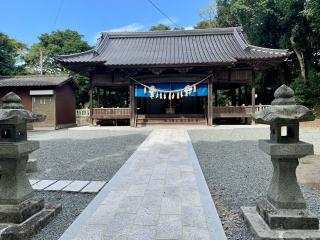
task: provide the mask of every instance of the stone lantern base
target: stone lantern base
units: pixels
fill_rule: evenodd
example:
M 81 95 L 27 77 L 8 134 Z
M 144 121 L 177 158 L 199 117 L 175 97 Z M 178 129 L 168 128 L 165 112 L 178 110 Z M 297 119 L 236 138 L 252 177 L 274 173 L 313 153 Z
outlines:
M 39 148 L 39 142 L 33 141 L 22 141 L 18 142 L 0 142 L 0 164 L 2 168 L 1 170 L 0 187 L 0 240 L 27 240 L 46 225 L 47 225 L 54 216 L 61 211 L 61 204 L 55 205 L 51 203 L 45 203 L 44 199 L 33 197 L 34 192 L 26 175 L 26 169 L 28 158 L 28 154 Z
M 245 220 L 248 224 L 255 236 L 255 239 L 260 240 L 320 240 L 320 230 L 308 229 L 299 230 L 289 229 L 271 229 L 269 226 L 260 215 L 255 207 L 242 207 L 241 209 L 243 213 Z M 290 217 L 290 215 L 283 215 L 281 219 L 286 219 L 286 217 Z M 303 215 L 301 219 L 295 222 L 304 221 Z M 314 216 L 310 216 L 312 221 L 314 220 Z
M 15 205 L 0 205 L 0 240 L 9 240 L 13 239 L 18 240 L 24 240 L 29 239 L 37 232 L 49 223 L 52 218 L 61 211 L 61 204 L 49 204 L 51 203 L 44 204 L 44 200 L 42 199 L 31 198 L 19 204 Z

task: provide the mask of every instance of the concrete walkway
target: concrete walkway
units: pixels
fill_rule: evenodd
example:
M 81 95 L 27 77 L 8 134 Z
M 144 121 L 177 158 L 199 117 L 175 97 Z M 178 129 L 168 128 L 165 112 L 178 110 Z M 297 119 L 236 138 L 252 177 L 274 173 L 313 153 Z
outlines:
M 187 132 L 182 129 L 155 129 L 148 137 L 111 180 L 101 191 L 63 235 L 60 239 L 65 240 L 77 239 L 108 240 L 114 239 L 121 240 L 173 239 L 208 240 L 226 240 L 225 235 L 200 167 Z

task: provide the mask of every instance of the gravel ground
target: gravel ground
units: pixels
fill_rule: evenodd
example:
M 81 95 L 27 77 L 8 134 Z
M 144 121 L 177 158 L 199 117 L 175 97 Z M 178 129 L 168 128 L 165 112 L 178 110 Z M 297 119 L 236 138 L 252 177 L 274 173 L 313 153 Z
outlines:
M 40 149 L 33 153 L 29 157 L 38 159 L 38 172 L 29 174 L 29 179 L 86 180 L 98 180 L 109 181 L 117 171 L 148 135 L 150 131 L 142 130 L 126 131 L 122 130 L 78 131 L 58 130 L 60 131 L 51 131 L 29 132 L 29 140 L 40 140 Z M 43 197 L 48 201 L 57 202 L 62 203 L 62 212 L 51 221 L 48 226 L 41 230 L 32 240 L 57 240 L 67 228 L 75 219 L 95 196 L 95 194 L 52 192 L 40 191 L 42 192 L 36 192 L 36 196 Z
M 235 129 L 231 130 L 189 130 L 189 134 L 211 193 L 229 240 L 249 240 L 254 238 L 241 217 L 240 206 L 255 206 L 255 202 L 256 198 L 265 194 L 272 176 L 272 165 L 268 155 L 258 149 L 257 139 L 268 138 L 268 129 Z M 320 194 L 302 185 L 302 189 L 310 210 L 320 217 Z M 309 131 L 301 133 L 304 137 L 312 139 Z M 318 145 L 318 139 L 317 137 L 314 143 Z M 317 131 L 312 134 L 319 134 Z
M 29 175 L 29 179 L 47 179 L 70 180 L 96 180 L 109 181 L 112 177 L 135 150 L 141 144 L 148 134 L 148 131 L 111 131 L 107 130 L 99 131 L 92 131 L 61 130 L 54 132 L 31 132 L 28 139 L 35 140 L 40 140 L 40 149 L 31 154 L 29 158 L 36 158 L 38 161 L 38 171 Z

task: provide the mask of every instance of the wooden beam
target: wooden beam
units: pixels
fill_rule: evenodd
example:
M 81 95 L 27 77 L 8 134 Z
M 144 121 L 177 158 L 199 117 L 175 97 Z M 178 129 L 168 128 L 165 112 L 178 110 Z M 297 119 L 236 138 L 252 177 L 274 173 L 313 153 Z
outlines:
M 211 126 L 212 126 L 213 122 L 213 103 L 212 98 L 213 86 L 212 81 L 213 83 L 213 77 L 210 77 L 208 80 L 208 92 L 207 105 L 208 103 L 207 108 L 207 115 L 208 125 Z
M 132 127 L 136 127 L 135 121 L 136 115 L 136 108 L 134 88 L 134 84 L 132 80 L 130 83 L 129 90 L 130 97 L 129 95 L 130 101 L 129 99 L 130 105 L 130 126 Z

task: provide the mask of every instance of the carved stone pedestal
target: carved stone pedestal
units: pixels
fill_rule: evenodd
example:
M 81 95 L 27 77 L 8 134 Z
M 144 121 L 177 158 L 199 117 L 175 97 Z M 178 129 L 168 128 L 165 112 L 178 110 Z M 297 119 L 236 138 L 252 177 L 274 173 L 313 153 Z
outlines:
M 243 207 L 241 208 L 244 218 L 255 236 L 255 239 L 260 240 L 320 240 L 320 230 L 314 230 L 310 229 L 306 230 L 288 229 L 271 229 L 270 227 L 261 216 L 256 209 L 256 207 Z M 304 221 L 303 217 L 299 220 Z M 286 214 L 286 217 L 290 215 Z M 283 218 L 284 222 L 286 218 Z

